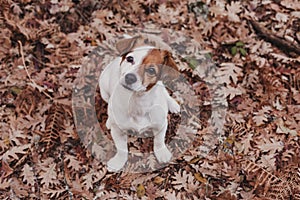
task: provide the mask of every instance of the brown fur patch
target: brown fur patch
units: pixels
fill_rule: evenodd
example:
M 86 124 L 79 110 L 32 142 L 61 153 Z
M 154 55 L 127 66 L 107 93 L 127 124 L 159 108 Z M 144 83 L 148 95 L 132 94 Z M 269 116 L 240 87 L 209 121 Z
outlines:
M 149 51 L 148 55 L 144 58 L 140 68 L 138 72 L 139 76 L 143 78 L 143 85 L 149 90 L 155 85 L 157 81 L 162 79 L 162 77 L 167 76 L 174 72 L 174 70 L 169 69 L 172 68 L 178 71 L 177 65 L 176 64 L 172 58 L 172 57 L 171 53 L 165 50 L 157 49 L 153 49 Z M 146 69 L 153 68 L 154 68 L 156 73 L 153 75 L 148 73 Z

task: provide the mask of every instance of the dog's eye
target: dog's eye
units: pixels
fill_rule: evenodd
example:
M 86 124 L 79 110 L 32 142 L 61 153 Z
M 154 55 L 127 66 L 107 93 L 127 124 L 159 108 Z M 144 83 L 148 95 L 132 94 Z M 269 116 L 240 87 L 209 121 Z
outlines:
M 151 67 L 149 68 L 147 68 L 146 71 L 148 74 L 154 76 L 152 75 L 156 75 L 156 71 L 155 68 Z
M 133 63 L 134 62 L 134 58 L 132 56 L 128 56 L 127 58 L 126 56 L 126 61 L 130 63 Z

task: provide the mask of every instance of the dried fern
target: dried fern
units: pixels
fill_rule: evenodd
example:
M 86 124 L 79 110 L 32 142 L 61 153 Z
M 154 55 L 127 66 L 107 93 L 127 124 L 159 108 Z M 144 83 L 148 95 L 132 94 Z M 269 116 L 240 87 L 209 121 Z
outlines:
M 292 87 L 293 87 L 297 90 L 300 90 L 300 69 L 298 69 L 294 71 L 291 71 L 295 73 L 290 73 L 284 74 L 287 76 L 288 80 L 288 84 Z
M 47 115 L 46 121 L 45 132 L 43 136 L 42 135 L 41 143 L 45 145 L 45 150 L 46 152 L 60 142 L 60 135 L 62 131 L 66 128 L 64 124 L 68 113 L 67 112 L 64 106 L 60 104 L 54 104 L 49 108 L 48 113 L 48 117 Z
M 287 188 L 287 184 L 291 189 L 291 195 L 292 199 L 299 200 L 300 200 L 300 171 L 299 164 L 297 165 L 293 164 L 288 165 L 283 172 L 283 177 L 281 178 L 285 181 L 283 183 L 282 181 L 281 187 L 277 187 L 271 188 L 269 195 L 271 197 L 277 194 L 279 192 L 275 189 L 279 189 L 279 191 L 282 191 L 283 188 Z
M 282 87 L 281 79 L 276 76 L 275 76 L 272 74 L 264 74 L 261 76 L 261 80 L 263 80 L 264 85 L 268 87 L 267 88 L 273 89 L 277 88 Z
M 242 136 L 249 133 L 250 132 L 252 132 L 252 130 L 248 127 L 247 126 L 245 123 L 229 123 L 231 124 L 227 124 L 226 127 L 228 127 L 228 129 L 230 133 L 230 134 L 234 134 L 238 136 Z
M 278 199 L 282 200 L 291 199 L 300 199 L 300 171 L 298 166 L 291 166 L 287 167 L 285 171 L 277 176 L 267 171 L 255 163 L 251 161 L 247 160 L 243 160 L 242 163 L 243 168 L 248 175 L 248 177 L 253 177 L 255 183 L 254 186 L 254 190 L 258 190 L 256 191 L 263 196 L 267 197 L 271 199 Z M 262 187 L 262 193 L 259 192 Z
M 49 24 L 45 22 L 43 22 L 42 21 L 41 28 L 39 28 L 35 34 L 36 39 L 42 38 L 49 35 L 52 35 L 60 31 L 59 26 L 56 24 Z

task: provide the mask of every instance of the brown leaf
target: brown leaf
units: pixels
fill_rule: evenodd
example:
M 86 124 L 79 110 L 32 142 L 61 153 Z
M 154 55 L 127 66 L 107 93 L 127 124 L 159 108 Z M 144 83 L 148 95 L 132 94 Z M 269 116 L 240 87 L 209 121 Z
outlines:
M 145 196 L 145 188 L 143 184 L 139 184 L 136 189 L 136 191 L 138 198 L 143 198 L 141 197 Z
M 202 183 L 207 184 L 207 182 L 208 182 L 206 178 L 205 178 L 199 173 L 195 173 L 194 175 L 197 181 L 198 181 Z
M 27 185 L 31 186 L 35 184 L 36 179 L 35 175 L 33 171 L 33 168 L 31 167 L 27 164 L 25 164 L 22 170 L 21 176 L 23 176 L 23 182 L 26 182 Z
M 156 177 L 155 177 L 153 181 L 154 183 L 159 185 L 160 184 L 165 181 L 165 179 L 159 176 L 158 176 Z
M 228 13 L 228 17 L 229 21 L 236 22 L 240 22 L 240 19 L 238 15 L 237 15 L 240 11 L 241 13 L 241 6 L 240 2 L 231 2 L 231 5 L 227 4 L 226 9 L 227 7 Z
M 2 160 L 2 165 L 0 169 L 1 174 L 2 175 L 0 176 L 5 178 L 11 175 L 14 171 L 5 160 Z
M 23 89 L 21 93 L 18 96 L 15 101 L 16 108 L 16 112 L 20 115 L 23 114 L 27 115 L 31 115 L 34 111 L 35 112 L 41 97 L 40 93 L 36 90 L 31 88 L 32 87 L 28 87 L 24 89 Z
M 69 168 L 73 170 L 78 171 L 82 168 L 82 162 L 80 161 L 75 157 L 71 155 L 65 155 L 65 160 L 63 160 L 69 164 L 67 164 L 68 168 Z
M 27 145 L 15 146 L 14 146 L 7 151 L 2 155 L 0 155 L 0 158 L 6 161 L 11 162 L 14 160 L 19 160 L 20 157 L 18 156 L 23 155 L 28 153 L 28 148 L 30 148 L 31 144 L 25 144 Z
M 26 186 L 22 184 L 22 182 L 15 177 L 11 179 L 10 186 L 12 190 L 18 198 L 19 197 L 23 197 L 23 198 L 28 196 L 29 187 Z
M 41 165 L 41 170 L 39 174 L 39 178 L 41 178 L 41 183 L 43 186 L 43 187 L 47 188 L 50 186 L 58 185 L 59 184 L 59 180 L 58 180 L 56 167 L 57 167 L 56 163 L 54 163 L 54 159 L 52 158 L 47 158 Z
M 7 178 L 9 179 L 5 178 L 1 178 L 0 181 L 0 188 L 1 190 L 5 190 L 11 186 L 11 179 Z

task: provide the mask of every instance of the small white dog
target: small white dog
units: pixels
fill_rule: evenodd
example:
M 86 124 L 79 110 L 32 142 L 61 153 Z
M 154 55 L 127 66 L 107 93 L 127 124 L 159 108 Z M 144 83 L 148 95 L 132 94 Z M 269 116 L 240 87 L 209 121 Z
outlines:
M 168 112 L 177 113 L 180 111 L 180 106 L 169 94 L 161 80 L 165 78 L 176 78 L 178 69 L 170 53 L 170 52 L 150 46 L 143 46 L 137 47 L 139 37 L 134 37 L 121 40 L 117 44 L 117 50 L 120 52 L 121 56 L 113 60 L 102 72 L 99 80 L 100 92 L 102 97 L 108 104 L 108 119 L 106 123 L 107 128 L 111 130 L 111 134 L 115 144 L 117 151 L 116 155 L 108 161 L 107 165 L 109 171 L 118 171 L 124 166 L 128 159 L 128 151 L 127 142 L 128 132 L 132 131 L 142 135 L 143 133 L 151 131 L 154 137 L 154 153 L 157 159 L 161 163 L 165 163 L 171 160 L 172 155 L 165 144 L 165 137 L 168 123 L 167 118 Z

